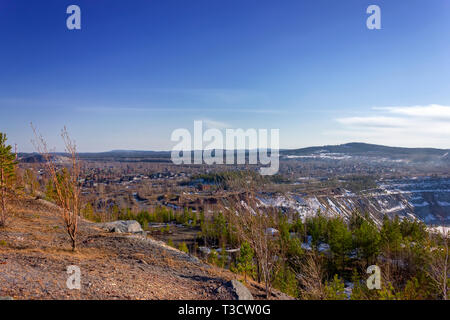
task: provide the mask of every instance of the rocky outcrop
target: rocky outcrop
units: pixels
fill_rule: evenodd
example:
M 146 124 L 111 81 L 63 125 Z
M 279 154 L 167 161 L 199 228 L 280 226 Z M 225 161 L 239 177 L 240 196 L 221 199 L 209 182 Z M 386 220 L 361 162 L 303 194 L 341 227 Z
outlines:
M 247 287 L 237 280 L 231 280 L 223 285 L 217 289 L 217 292 L 220 293 L 224 291 L 227 291 L 231 293 L 233 297 L 237 300 L 254 300 L 254 299 L 251 293 L 247 288 Z
M 94 225 L 105 230 L 109 232 L 122 233 L 130 233 L 141 234 L 145 233 L 141 226 L 137 221 L 133 220 L 120 220 L 111 222 L 103 223 L 98 223 Z

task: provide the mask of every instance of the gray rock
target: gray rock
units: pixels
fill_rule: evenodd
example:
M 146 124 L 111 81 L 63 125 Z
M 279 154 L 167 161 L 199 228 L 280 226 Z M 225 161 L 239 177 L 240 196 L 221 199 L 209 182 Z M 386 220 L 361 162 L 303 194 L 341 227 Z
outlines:
M 236 300 L 254 300 L 253 296 L 252 295 L 246 286 L 240 282 L 236 280 L 232 280 L 228 282 L 223 286 L 221 287 L 216 291 L 221 292 L 225 288 L 234 296 Z
M 117 221 L 104 223 L 99 223 L 95 224 L 96 226 L 106 230 L 109 232 L 122 233 L 139 233 L 143 235 L 144 231 L 141 226 L 137 221 L 133 220 L 121 220 Z
M 9 296 L 0 296 L 0 300 L 14 300 L 14 298 Z

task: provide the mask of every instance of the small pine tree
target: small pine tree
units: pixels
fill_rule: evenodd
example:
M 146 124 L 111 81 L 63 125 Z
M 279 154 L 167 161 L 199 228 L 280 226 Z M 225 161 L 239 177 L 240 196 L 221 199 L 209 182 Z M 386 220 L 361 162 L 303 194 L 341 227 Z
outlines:
M 0 226 L 4 226 L 6 223 L 8 213 L 7 212 L 7 202 L 8 198 L 14 194 L 14 184 L 16 176 L 17 161 L 16 160 L 16 154 L 12 152 L 12 148 L 10 145 L 6 145 L 7 138 L 6 135 L 0 132 L 0 203 Z
M 185 242 L 182 242 L 179 246 L 179 250 L 186 253 L 190 253 L 189 252 L 188 248 Z
M 399 293 L 396 293 L 393 285 L 389 282 L 385 285 L 383 285 L 381 290 L 377 290 L 377 292 L 379 295 L 379 299 L 382 300 L 399 300 Z
M 218 263 L 218 255 L 216 250 L 212 249 L 208 257 L 208 262 L 214 265 L 217 265 Z
M 169 237 L 168 242 L 167 244 L 172 247 L 174 247 L 174 244 L 172 239 L 170 238 Z
M 353 282 L 353 287 L 352 287 L 350 299 L 353 300 L 369 300 L 378 299 L 378 290 L 372 290 L 367 287 L 367 285 L 365 275 L 362 278 L 356 269 L 353 269 L 351 280 L 352 284 Z
M 240 253 L 237 259 L 237 263 L 236 267 L 239 273 L 243 274 L 244 276 L 244 281 L 245 283 L 247 279 L 247 275 L 252 275 L 255 269 L 255 264 L 254 266 L 253 259 L 254 253 L 248 242 L 244 241 L 241 246 L 240 251 Z
M 367 264 L 374 262 L 377 256 L 380 251 L 380 247 L 381 237 L 379 232 L 375 225 L 371 223 L 366 221 L 362 221 L 358 227 L 353 231 L 354 235 L 353 242 L 354 242 L 354 246 L 358 251 L 359 256 L 365 259 Z
M 351 280 L 353 284 L 353 286 L 350 299 L 353 300 L 363 300 L 366 298 L 365 291 L 365 287 L 361 280 L 357 270 L 353 268 L 352 276 Z
M 197 225 L 197 214 L 195 211 L 192 216 L 192 222 L 191 226 L 194 227 Z
M 332 281 L 331 282 L 327 282 L 325 286 L 326 298 L 329 300 L 344 300 L 348 297 L 347 296 L 345 292 L 345 286 L 343 281 L 335 274 Z
M 380 232 L 381 234 L 381 242 L 384 248 L 387 253 L 397 253 L 401 249 L 402 236 L 400 224 L 398 216 L 395 216 L 392 220 L 385 216 L 384 215 L 383 224 Z
M 336 264 L 343 270 L 345 266 L 346 257 L 352 246 L 352 235 L 343 219 L 341 218 L 334 218 L 329 220 L 327 224 L 328 234 L 328 243 L 330 246 L 331 251 L 336 259 Z
M 274 279 L 274 286 L 283 292 L 293 297 L 298 297 L 299 293 L 299 283 L 293 270 L 289 266 L 284 266 L 279 269 L 276 273 Z
M 311 235 L 312 241 L 312 246 L 317 250 L 318 246 L 320 242 L 324 242 L 326 240 L 327 226 L 327 219 L 323 215 L 319 208 L 316 215 L 306 220 L 308 234 Z
M 45 189 L 46 187 L 45 195 L 45 199 L 49 201 L 53 201 L 55 200 L 57 196 L 56 191 L 54 187 L 53 181 L 50 178 L 47 183 Z
M 84 218 L 93 221 L 95 219 L 94 215 L 94 211 L 92 206 L 90 202 L 88 202 L 85 206 L 83 212 Z
M 115 220 L 117 220 L 119 216 L 120 212 L 120 209 L 119 208 L 115 203 L 112 208 L 112 218 Z
M 414 277 L 413 278 L 408 280 L 403 291 L 401 295 L 401 299 L 404 300 L 425 300 L 426 298 L 426 293 L 425 291 L 419 282 L 418 278 Z

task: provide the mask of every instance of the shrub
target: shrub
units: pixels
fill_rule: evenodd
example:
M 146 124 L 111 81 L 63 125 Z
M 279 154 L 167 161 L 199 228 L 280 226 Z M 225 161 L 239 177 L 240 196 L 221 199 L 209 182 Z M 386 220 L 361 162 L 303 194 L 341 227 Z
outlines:
M 189 252 L 188 248 L 185 242 L 182 242 L 179 246 L 179 250 L 186 253 L 190 253 Z

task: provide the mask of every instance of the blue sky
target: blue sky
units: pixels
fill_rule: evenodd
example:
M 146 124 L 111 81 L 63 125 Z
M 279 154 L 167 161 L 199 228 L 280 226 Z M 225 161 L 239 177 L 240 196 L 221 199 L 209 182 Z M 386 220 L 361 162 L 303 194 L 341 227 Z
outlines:
M 102 151 L 114 149 L 170 150 L 175 143 L 170 141 L 171 132 L 178 128 L 192 129 L 194 120 L 203 120 L 213 128 L 280 128 L 280 147 L 288 148 L 359 141 L 400 146 L 425 146 L 450 148 L 450 0 L 345 1 L 325 0 L 292 1 L 236 0 L 117 0 L 30 1 L 26 0 L 0 0 L 0 130 L 8 134 L 10 143 L 17 143 L 20 151 L 33 151 L 31 121 L 57 150 L 62 148 L 58 133 L 65 124 L 81 151 Z M 71 3 L 81 7 L 81 30 L 67 30 L 66 25 L 66 9 Z M 381 30 L 368 30 L 366 9 L 371 3 L 381 7 Z

